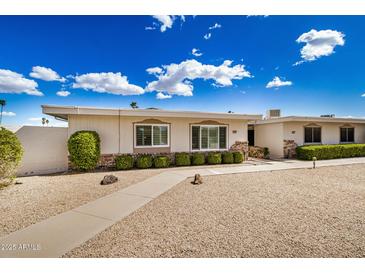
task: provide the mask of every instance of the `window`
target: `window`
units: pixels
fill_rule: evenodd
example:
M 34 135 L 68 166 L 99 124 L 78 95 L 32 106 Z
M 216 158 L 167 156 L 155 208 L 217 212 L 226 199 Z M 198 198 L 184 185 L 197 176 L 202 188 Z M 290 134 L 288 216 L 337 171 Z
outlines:
M 305 127 L 305 143 L 321 143 L 321 127 Z
M 165 147 L 169 146 L 169 126 L 167 125 L 136 125 L 135 128 L 136 135 L 135 142 L 135 146 L 138 147 L 147 147 L 154 146 Z
M 194 125 L 191 130 L 192 134 L 192 150 L 214 150 L 227 149 L 227 126 L 215 126 L 211 125 L 203 126 L 198 126 Z
M 354 142 L 354 128 L 350 127 L 342 127 L 344 128 L 340 128 L 340 142 Z

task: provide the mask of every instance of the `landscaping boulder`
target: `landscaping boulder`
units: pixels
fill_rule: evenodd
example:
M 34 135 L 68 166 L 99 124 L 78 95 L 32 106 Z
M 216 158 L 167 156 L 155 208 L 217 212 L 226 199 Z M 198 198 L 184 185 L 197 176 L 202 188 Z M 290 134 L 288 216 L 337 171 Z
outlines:
M 118 181 L 118 178 L 116 176 L 112 175 L 105 175 L 103 179 L 100 184 L 103 185 L 108 185 L 114 183 Z
M 204 183 L 203 182 L 203 179 L 201 175 L 199 174 L 195 174 L 194 181 L 193 180 L 192 184 L 197 184 L 195 185 L 200 184 Z

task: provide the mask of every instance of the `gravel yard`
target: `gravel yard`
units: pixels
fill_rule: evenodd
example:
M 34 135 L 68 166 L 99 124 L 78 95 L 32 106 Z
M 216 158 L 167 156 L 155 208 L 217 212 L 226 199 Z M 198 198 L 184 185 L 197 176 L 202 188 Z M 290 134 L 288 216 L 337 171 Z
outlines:
M 0 225 L 0 237 L 55 215 L 66 211 L 121 189 L 135 183 L 137 183 L 149 177 L 158 174 L 164 170 L 133 170 L 131 171 L 107 172 L 98 172 L 78 174 L 73 174 L 42 176 L 23 177 L 16 179 L 23 184 L 12 185 L 6 188 L 0 189 L 0 208 L 1 212 Z M 119 181 L 111 185 L 101 186 L 99 181 L 107 174 L 113 174 L 119 177 Z
M 77 248 L 65 255 L 67 257 L 365 257 L 365 165 L 352 165 L 349 166 L 326 167 L 314 169 L 304 169 L 214 176 L 204 177 L 203 185 L 192 185 L 188 179 Z

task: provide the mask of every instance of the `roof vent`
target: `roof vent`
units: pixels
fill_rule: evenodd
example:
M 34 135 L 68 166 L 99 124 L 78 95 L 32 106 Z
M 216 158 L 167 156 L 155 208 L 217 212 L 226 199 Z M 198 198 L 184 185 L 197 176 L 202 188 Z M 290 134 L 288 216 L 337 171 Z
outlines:
M 326 114 L 324 115 L 320 115 L 320 117 L 327 118 L 334 118 L 335 116 L 335 114 Z
M 266 115 L 266 119 L 278 118 L 281 117 L 281 110 L 279 109 L 269 109 L 271 110 L 267 110 Z

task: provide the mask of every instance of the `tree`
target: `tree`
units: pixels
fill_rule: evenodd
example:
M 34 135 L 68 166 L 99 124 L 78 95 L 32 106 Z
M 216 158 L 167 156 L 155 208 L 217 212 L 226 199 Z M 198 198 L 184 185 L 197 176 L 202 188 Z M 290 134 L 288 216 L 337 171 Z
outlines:
M 47 119 L 43 117 L 41 122 L 42 122 L 43 127 L 46 123 L 46 121 Z
M 138 103 L 134 101 L 130 103 L 130 107 L 133 109 L 135 109 L 139 108 L 137 104 Z
M 0 187 L 9 184 L 13 181 L 16 170 L 20 162 L 23 155 L 23 148 L 19 140 L 16 135 L 12 132 L 0 126 Z
M 0 99 L 1 110 L 0 111 L 0 126 L 2 122 L 3 107 L 6 105 L 6 101 L 2 99 Z

